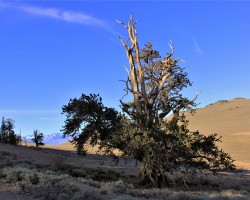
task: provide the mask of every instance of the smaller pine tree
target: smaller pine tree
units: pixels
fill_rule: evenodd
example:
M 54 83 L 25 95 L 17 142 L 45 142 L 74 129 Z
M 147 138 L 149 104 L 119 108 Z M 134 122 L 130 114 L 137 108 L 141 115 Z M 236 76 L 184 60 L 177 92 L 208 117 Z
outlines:
M 0 142 L 8 144 L 16 145 L 20 144 L 20 135 L 15 134 L 14 127 L 15 129 L 14 125 L 15 121 L 11 119 L 4 120 L 6 119 L 3 116 L 0 130 Z
M 2 127 L 3 129 L 2 125 L 3 127 L 3 122 L 0 128 L 0 142 L 2 142 L 3 138 L 2 134 L 3 135 L 2 131 L 3 133 Z
M 34 142 L 37 148 L 40 146 L 46 145 L 43 143 L 43 140 L 44 136 L 42 132 L 41 134 L 38 130 L 34 130 L 33 135 L 32 141 Z
M 3 143 L 7 143 L 8 141 L 7 132 L 6 121 L 4 117 L 2 117 L 2 121 L 0 131 L 0 141 Z
M 17 145 L 18 143 L 18 135 L 15 134 L 14 129 L 14 123 L 15 121 L 11 119 L 7 119 L 5 123 L 6 123 L 6 127 L 8 139 L 8 142 L 6 142 L 13 145 Z
M 14 131 L 10 131 L 9 134 L 8 143 L 14 145 L 18 145 L 19 141 L 18 135 L 15 134 Z

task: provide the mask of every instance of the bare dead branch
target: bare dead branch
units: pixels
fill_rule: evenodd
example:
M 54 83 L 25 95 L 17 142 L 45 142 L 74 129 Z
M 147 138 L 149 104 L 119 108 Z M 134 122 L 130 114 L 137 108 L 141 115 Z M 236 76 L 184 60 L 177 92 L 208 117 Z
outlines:
M 171 57 L 174 53 L 173 43 L 170 39 L 169 45 L 171 49 L 171 53 L 166 53 L 168 54 L 166 58 L 163 62 L 165 63 L 169 63 Z
M 126 44 L 120 36 L 118 37 L 121 42 L 126 49 L 126 50 L 129 49 L 128 45 L 128 41 Z
M 127 29 L 127 26 L 122 22 L 118 20 L 116 20 L 116 22 L 122 25 Z
M 125 67 L 124 67 L 128 75 L 128 77 L 130 77 L 130 73 L 128 69 Z

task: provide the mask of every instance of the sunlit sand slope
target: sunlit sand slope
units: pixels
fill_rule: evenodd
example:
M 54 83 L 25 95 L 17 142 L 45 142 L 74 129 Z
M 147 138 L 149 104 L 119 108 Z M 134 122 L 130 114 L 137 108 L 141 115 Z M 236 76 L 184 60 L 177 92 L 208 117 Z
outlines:
M 187 114 L 187 118 L 189 121 L 189 128 L 192 132 L 198 130 L 202 133 L 207 135 L 209 134 L 216 133 L 222 137 L 222 142 L 219 146 L 225 151 L 231 154 L 234 160 L 235 159 L 238 166 L 250 169 L 250 99 L 237 98 L 230 101 L 222 100 L 217 102 L 209 105 L 203 108 L 197 109 L 195 115 Z

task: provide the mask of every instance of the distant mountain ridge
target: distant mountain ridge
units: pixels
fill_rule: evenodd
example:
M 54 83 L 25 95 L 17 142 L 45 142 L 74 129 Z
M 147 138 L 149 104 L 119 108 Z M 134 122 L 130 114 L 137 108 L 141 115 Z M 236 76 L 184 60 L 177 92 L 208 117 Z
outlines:
M 43 141 L 45 144 L 46 145 L 58 145 L 68 142 L 68 141 L 72 139 L 70 138 L 72 137 L 68 136 L 64 138 L 63 139 L 63 134 L 61 133 L 51 133 L 53 134 L 49 134 L 45 135 L 44 133 L 44 137 Z M 28 142 L 34 142 L 32 141 L 33 135 L 29 135 L 27 136 L 23 136 L 22 139 L 27 141 Z

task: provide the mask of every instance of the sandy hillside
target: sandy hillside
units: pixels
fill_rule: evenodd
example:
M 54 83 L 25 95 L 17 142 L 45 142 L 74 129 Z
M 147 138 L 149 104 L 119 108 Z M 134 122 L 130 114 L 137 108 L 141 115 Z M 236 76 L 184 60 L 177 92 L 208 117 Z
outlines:
M 59 145 L 45 145 L 44 147 L 48 148 L 61 150 L 72 151 L 76 151 L 74 147 L 74 144 L 69 143 L 71 142 L 67 142 Z M 87 153 L 92 154 L 96 154 L 96 153 L 98 150 L 98 146 L 93 147 L 89 146 L 88 150 L 87 148 Z
M 189 121 L 189 130 L 194 131 L 199 130 L 200 132 L 207 135 L 208 134 L 216 133 L 222 136 L 222 142 L 220 146 L 223 150 L 229 153 L 236 161 L 236 165 L 244 167 L 250 169 L 250 105 L 250 99 L 237 98 L 230 100 L 222 100 L 209 105 L 203 108 L 197 109 L 195 115 L 187 114 L 187 118 Z

